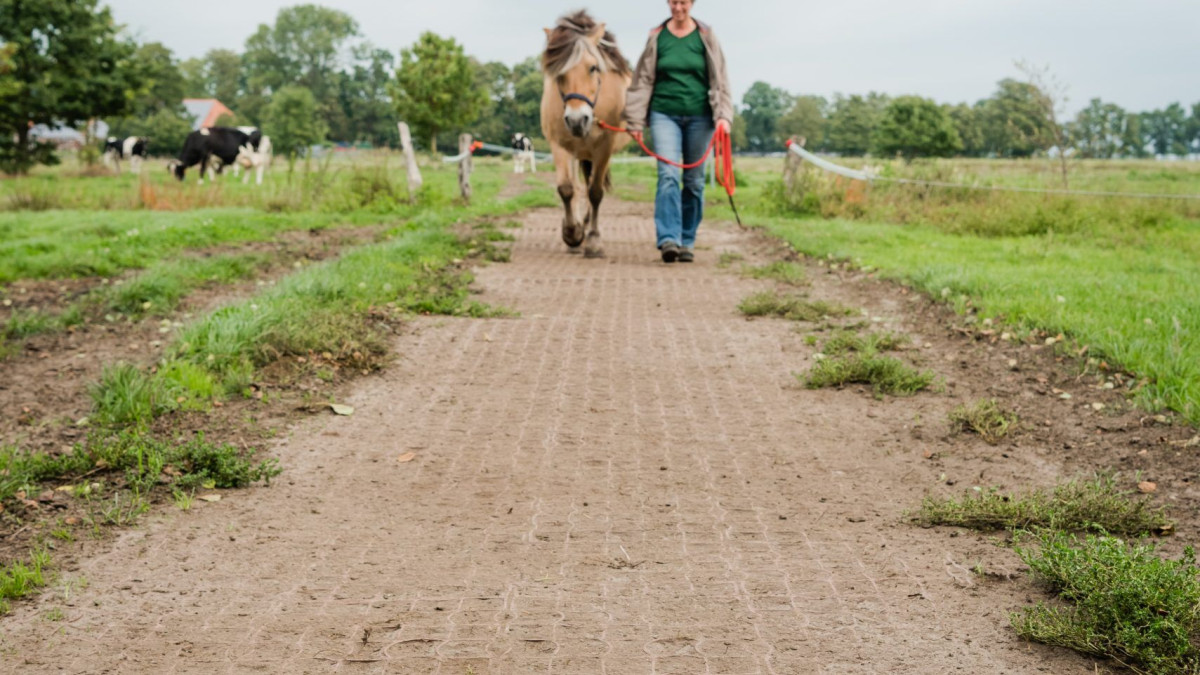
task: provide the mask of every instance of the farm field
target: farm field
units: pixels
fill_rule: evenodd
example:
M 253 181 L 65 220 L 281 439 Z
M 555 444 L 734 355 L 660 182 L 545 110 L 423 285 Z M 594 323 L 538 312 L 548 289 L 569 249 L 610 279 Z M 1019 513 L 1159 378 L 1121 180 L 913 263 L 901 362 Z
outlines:
M 1046 640 L 1047 617 L 1028 603 L 1052 597 L 1025 566 L 1050 579 L 1059 570 L 1035 551 L 1080 550 L 1119 559 L 1126 551 L 1052 538 L 1008 548 L 1007 522 L 1136 538 L 1157 532 L 1162 555 L 1177 558 L 1200 527 L 1200 495 L 1191 486 L 1195 468 L 1200 312 L 1195 300 L 1198 203 L 1083 201 L 989 194 L 968 198 L 901 186 L 858 189 L 815 175 L 789 195 L 778 182 L 782 159 L 739 159 L 738 208 L 749 230 L 737 229 L 722 192 L 713 191 L 695 265 L 662 266 L 652 247 L 653 164 L 619 164 L 601 217 L 609 259 L 586 261 L 563 252 L 550 174 L 514 175 L 505 161 L 477 160 L 472 205 L 459 204 L 451 165 L 425 164 L 426 190 L 410 205 L 398 159 L 378 154 L 273 173 L 265 187 L 176 185 L 167 175 L 77 177 L 70 166 L 0 185 L 1 407 L 0 494 L 5 589 L 46 587 L 0 621 L 0 650 L 30 670 L 192 667 L 324 672 L 370 662 L 402 672 L 802 671 L 810 663 L 917 673 L 933 659 L 977 672 L 1118 672 L 1116 661 L 1030 644 L 1023 637 L 1070 647 L 1073 626 Z M 1200 172 L 1190 165 L 1115 162 L 1074 167 L 1072 188 L 1200 193 Z M 1057 181 L 1047 164 L 974 161 L 887 167 L 898 175 L 1032 187 Z M 1053 490 L 1081 513 L 1060 514 L 1037 499 L 1006 521 L 973 496 Z M 1137 658 L 1167 658 L 1157 642 Z M 1188 652 L 1155 672 L 1187 663 Z

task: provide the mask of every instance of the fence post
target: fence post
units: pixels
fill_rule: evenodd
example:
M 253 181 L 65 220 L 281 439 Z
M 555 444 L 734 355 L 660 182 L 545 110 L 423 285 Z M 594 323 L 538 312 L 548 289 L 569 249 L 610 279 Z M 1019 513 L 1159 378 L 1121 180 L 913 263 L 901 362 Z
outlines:
M 788 195 L 792 194 L 796 174 L 803 163 L 803 159 L 789 150 L 786 155 L 783 177 L 785 188 Z M 805 147 L 806 142 L 806 138 L 802 136 L 799 137 L 793 136 L 790 140 L 801 148 Z
M 416 160 L 412 144 L 410 131 L 408 125 L 403 122 L 398 122 L 402 148 L 405 156 L 406 162 L 408 182 L 408 190 L 410 202 L 415 202 L 419 191 L 423 183 L 421 175 Z
M 462 160 L 458 163 L 458 174 L 460 189 L 464 203 L 470 205 L 471 193 L 470 175 L 473 167 L 472 162 L 473 155 L 471 151 L 472 148 L 473 138 L 471 134 L 464 133 L 459 136 L 459 153 L 465 155 Z

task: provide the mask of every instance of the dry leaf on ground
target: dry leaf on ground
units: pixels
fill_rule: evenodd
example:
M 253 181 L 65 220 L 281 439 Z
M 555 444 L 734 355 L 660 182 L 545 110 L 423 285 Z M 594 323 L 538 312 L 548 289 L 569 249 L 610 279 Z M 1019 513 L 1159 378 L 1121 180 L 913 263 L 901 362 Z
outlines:
M 354 414 L 354 409 L 352 406 L 341 404 L 329 404 L 329 406 L 336 415 L 348 416 Z
M 411 452 L 408 452 L 401 455 L 397 458 L 397 462 L 404 463 L 412 461 L 416 457 L 415 453 Z

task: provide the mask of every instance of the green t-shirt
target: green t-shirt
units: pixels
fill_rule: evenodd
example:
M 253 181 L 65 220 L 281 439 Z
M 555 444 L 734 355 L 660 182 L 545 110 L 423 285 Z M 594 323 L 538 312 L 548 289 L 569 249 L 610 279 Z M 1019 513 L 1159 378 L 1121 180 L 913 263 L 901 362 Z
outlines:
M 657 44 L 657 59 L 654 89 L 650 105 L 651 110 L 672 115 L 712 116 L 712 112 L 709 100 L 709 75 L 705 48 L 698 28 L 682 38 L 676 37 L 665 26 L 659 33 Z

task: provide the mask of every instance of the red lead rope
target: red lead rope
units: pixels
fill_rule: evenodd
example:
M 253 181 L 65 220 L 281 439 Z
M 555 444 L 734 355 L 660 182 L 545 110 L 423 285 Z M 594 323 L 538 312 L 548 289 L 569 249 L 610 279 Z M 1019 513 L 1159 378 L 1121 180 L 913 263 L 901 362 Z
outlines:
M 736 183 L 733 168 L 730 132 L 723 127 L 718 127 L 710 141 L 703 155 L 697 161 L 687 164 L 676 162 L 661 156 L 654 152 L 646 145 L 641 137 L 632 135 L 646 154 L 655 158 L 659 161 L 674 167 L 686 170 L 701 166 L 706 160 L 710 152 L 714 154 L 716 161 L 715 171 L 717 183 L 723 187 L 731 199 L 736 190 Z M 621 133 L 630 133 L 627 129 L 615 127 L 599 119 L 598 125 L 609 131 Z

